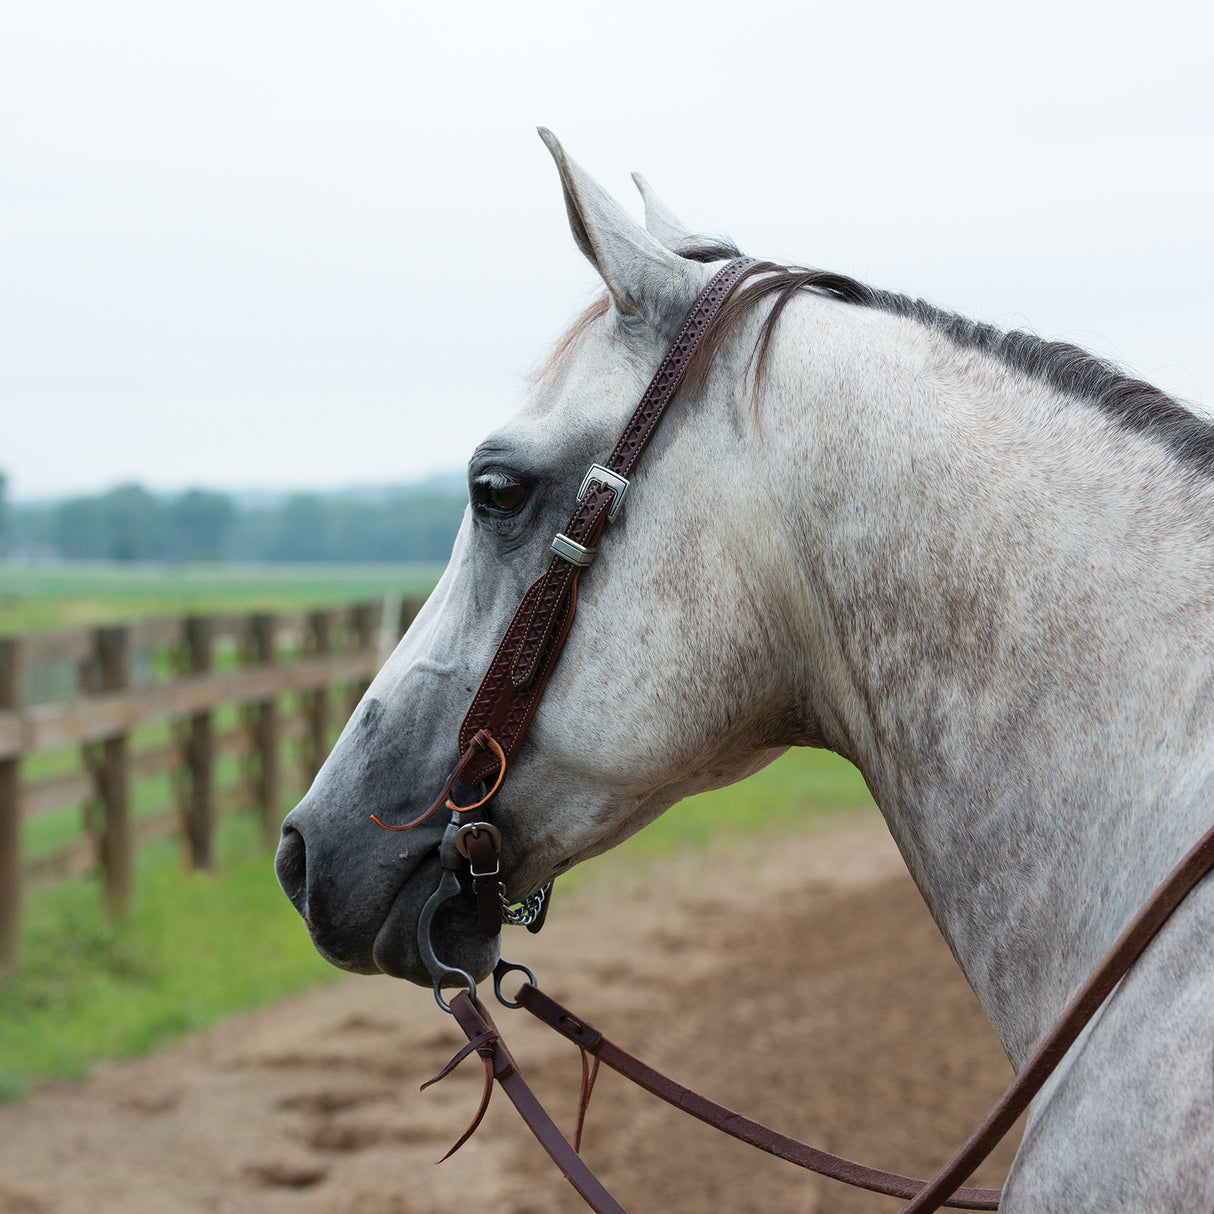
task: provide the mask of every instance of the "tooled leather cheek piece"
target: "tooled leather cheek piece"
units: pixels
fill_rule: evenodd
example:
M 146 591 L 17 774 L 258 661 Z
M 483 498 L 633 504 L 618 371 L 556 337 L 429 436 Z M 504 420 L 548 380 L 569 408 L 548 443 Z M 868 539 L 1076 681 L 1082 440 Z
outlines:
M 679 387 L 687 367 L 716 314 L 733 289 L 759 262 L 748 257 L 727 262 L 710 280 L 693 305 L 605 465 L 593 464 L 587 473 L 568 523 L 552 542 L 553 557 L 544 573 L 530 586 L 510 622 L 463 721 L 458 736 L 460 759 L 432 804 L 420 815 L 401 826 L 389 826 L 372 814 L 372 819 L 387 830 L 408 830 L 421 825 L 443 806 L 463 815 L 488 803 L 502 786 L 508 763 L 518 748 L 554 668 L 575 614 L 578 578 L 594 559 L 601 534 L 621 507 L 633 471 Z M 495 776 L 491 790 L 472 806 L 458 807 L 449 799 L 457 781 L 471 788 Z M 492 916 L 486 901 L 480 922 L 485 931 Z

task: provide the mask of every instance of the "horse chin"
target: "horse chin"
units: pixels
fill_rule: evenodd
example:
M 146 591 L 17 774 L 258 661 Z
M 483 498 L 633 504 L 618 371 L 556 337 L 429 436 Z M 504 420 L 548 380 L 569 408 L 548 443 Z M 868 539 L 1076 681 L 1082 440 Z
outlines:
M 438 885 L 442 871 L 435 853 L 427 858 L 401 889 L 375 938 L 372 953 L 376 971 L 430 988 L 433 981 L 421 958 L 418 943 L 418 923 L 425 904 Z M 498 960 L 500 937 L 488 938 L 479 929 L 474 902 L 469 895 L 461 895 L 440 906 L 431 926 L 431 940 L 435 954 L 445 966 L 466 972 L 479 981 L 491 974 Z

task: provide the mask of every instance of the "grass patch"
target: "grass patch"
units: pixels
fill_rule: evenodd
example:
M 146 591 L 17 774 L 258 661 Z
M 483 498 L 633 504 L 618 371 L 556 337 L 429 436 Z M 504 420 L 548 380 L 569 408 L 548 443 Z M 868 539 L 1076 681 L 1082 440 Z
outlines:
M 27 901 L 22 969 L 0 981 L 0 1098 L 21 1094 L 36 1080 L 80 1078 L 92 1061 L 140 1054 L 167 1038 L 339 977 L 313 950 L 298 917 L 277 887 L 270 855 L 260 843 L 255 822 L 244 816 L 229 818 L 218 838 L 220 870 L 215 874 L 183 873 L 176 843 L 155 845 L 139 852 L 134 904 L 126 921 L 115 926 L 104 918 L 97 881 L 74 881 L 37 894 Z
M 790 827 L 800 831 L 840 812 L 874 805 L 859 770 L 845 760 L 825 750 L 793 748 L 763 770 L 736 784 L 689 798 L 677 804 L 616 849 L 617 853 L 639 860 L 662 856 L 690 847 L 698 848 L 724 833 L 739 832 L 754 836 Z

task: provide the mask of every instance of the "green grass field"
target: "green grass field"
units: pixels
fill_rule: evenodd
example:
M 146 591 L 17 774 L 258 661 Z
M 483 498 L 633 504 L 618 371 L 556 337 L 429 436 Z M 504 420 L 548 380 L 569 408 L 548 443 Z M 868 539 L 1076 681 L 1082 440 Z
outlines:
M 250 815 L 229 817 L 220 833 L 216 874 L 183 872 L 176 843 L 159 844 L 139 852 L 133 908 L 124 922 L 114 925 L 103 916 L 99 884 L 93 880 L 69 882 L 27 898 L 21 968 L 0 980 L 0 1098 L 14 1098 L 42 1079 L 70 1079 L 83 1075 L 94 1060 L 129 1056 L 223 1017 L 336 978 L 338 974 L 314 953 L 300 920 L 276 885 L 271 854 L 262 844 Z M 810 827 L 826 815 L 872 804 L 860 775 L 844 761 L 821 751 L 795 750 L 740 785 L 683 801 L 627 843 L 618 853 L 622 862 L 639 863 L 686 848 L 698 848 L 723 832 L 739 831 L 751 836 Z M 248 585 L 228 570 L 219 578 L 197 577 L 208 604 L 187 609 L 229 609 L 218 599 L 226 580 L 235 609 L 316 605 L 312 592 L 322 581 L 334 583 L 330 570 L 310 577 L 296 571 L 278 580 L 258 570 Z M 123 618 L 122 576 L 92 573 L 79 575 L 80 602 L 100 603 L 110 620 Z M 151 573 L 140 571 L 133 579 L 129 616 L 154 614 L 145 605 L 172 603 L 171 611 L 185 610 L 176 590 L 156 589 Z M 381 594 L 394 588 L 387 572 L 378 583 L 370 572 L 348 581 L 328 602 L 345 602 L 378 586 Z M 27 618 L 46 618 L 56 612 L 28 592 L 24 601 Z M 561 878 L 566 887 L 588 878 L 577 870 Z M 54 586 L 57 595 L 71 580 L 66 574 Z M 94 622 L 78 615 L 73 605 L 73 623 Z
M 441 565 L 372 566 L 321 565 L 296 566 L 188 565 L 179 567 L 72 562 L 45 566 L 0 565 L 0 635 L 59 629 L 169 615 L 317 608 L 398 594 L 408 597 L 425 597 L 441 575 Z

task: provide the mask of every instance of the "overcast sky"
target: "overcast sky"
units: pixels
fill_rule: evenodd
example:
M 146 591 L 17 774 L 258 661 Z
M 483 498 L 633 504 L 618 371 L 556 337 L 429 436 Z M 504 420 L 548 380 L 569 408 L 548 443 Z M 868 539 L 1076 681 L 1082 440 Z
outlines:
M 628 171 L 641 169 L 673 209 L 702 231 L 731 234 L 746 252 L 828 267 L 983 318 L 1086 344 L 1183 397 L 1214 400 L 1214 113 L 1209 5 L 1039 2 L 713 3 L 376 3 L 3 0 L 0 24 L 0 463 L 18 500 L 94 490 L 131 479 L 157 489 L 335 487 L 393 482 L 460 467 L 477 440 L 516 406 L 522 378 L 596 285 L 568 235 L 556 172 L 533 128 L 550 125 L 573 156 L 640 214 Z

